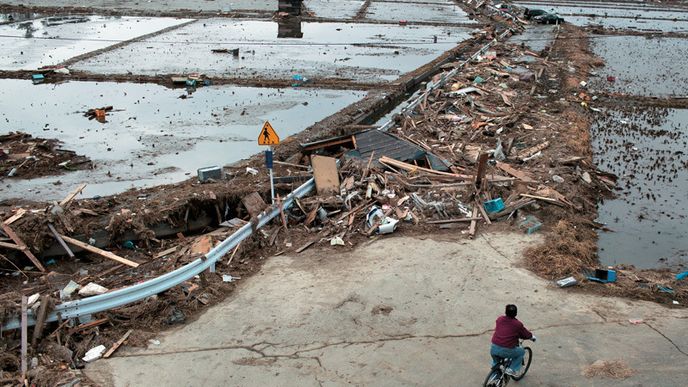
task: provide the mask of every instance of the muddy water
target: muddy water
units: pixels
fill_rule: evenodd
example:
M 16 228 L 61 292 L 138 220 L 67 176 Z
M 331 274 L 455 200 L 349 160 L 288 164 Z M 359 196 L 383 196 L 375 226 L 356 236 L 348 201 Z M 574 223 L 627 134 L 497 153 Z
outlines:
M 63 148 L 73 150 L 95 160 L 95 170 L 71 172 L 61 176 L 24 181 L 12 179 L 0 180 L 0 199 L 23 197 L 42 200 L 57 199 L 79 183 L 88 182 L 85 197 L 117 193 L 132 187 L 145 187 L 181 181 L 196 173 L 197 168 L 214 165 L 222 166 L 250 156 L 260 151 L 256 138 L 264 121 L 269 120 L 282 138 L 292 135 L 363 97 L 364 92 L 302 89 L 270 89 L 224 86 L 200 88 L 189 96 L 184 89 L 168 89 L 158 85 L 76 82 L 57 85 L 32 85 L 29 81 L 3 79 L 0 83 L 0 132 L 21 130 L 44 138 L 58 138 L 64 142 Z M 83 110 L 109 105 L 115 107 L 104 124 L 83 117 Z
M 640 36 L 608 36 L 592 35 L 591 44 L 595 54 L 601 56 L 607 65 L 599 72 L 604 75 L 592 80 L 591 87 L 636 95 L 665 97 L 666 96 L 688 96 L 688 71 L 686 71 L 686 58 L 688 58 L 688 40 L 677 38 L 652 38 Z M 616 82 L 612 83 L 607 82 L 606 75 L 616 76 Z
M 602 202 L 599 206 L 599 221 L 607 225 L 616 232 L 602 232 L 599 236 L 599 255 L 603 264 L 632 264 L 642 268 L 673 266 L 688 263 L 688 178 L 688 110 L 640 108 L 623 111 L 611 111 L 600 115 L 592 128 L 595 162 L 600 169 L 619 175 L 619 185 L 622 189 L 616 199 Z
M 30 70 L 49 65 L 56 65 L 73 57 L 113 45 L 121 41 L 152 33 L 172 26 L 181 24 L 192 19 L 123 17 L 100 16 L 55 16 L 0 25 L 0 70 Z
M 404 73 L 422 66 L 469 37 L 471 29 L 456 27 L 406 26 L 378 24 L 303 23 L 301 27 L 303 38 L 278 39 L 278 23 L 265 21 L 243 21 L 224 19 L 204 19 L 187 26 L 97 56 L 76 64 L 75 69 L 104 74 L 123 73 L 143 74 L 147 75 L 196 72 L 202 72 L 212 77 L 290 79 L 297 74 L 309 78 L 336 78 L 367 82 L 394 80 Z M 240 57 L 224 54 L 214 54 L 210 50 L 240 48 Z

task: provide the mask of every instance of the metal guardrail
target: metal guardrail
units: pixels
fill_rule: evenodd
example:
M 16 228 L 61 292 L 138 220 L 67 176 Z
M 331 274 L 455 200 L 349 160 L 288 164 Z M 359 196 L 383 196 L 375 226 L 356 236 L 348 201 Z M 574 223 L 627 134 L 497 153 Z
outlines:
M 508 29 L 484 46 L 470 57 L 462 62 L 455 68 L 443 75 L 438 82 L 434 83 L 409 103 L 406 107 L 402 108 L 399 114 L 404 116 L 413 111 L 430 92 L 442 87 L 466 65 L 479 56 L 484 54 L 487 50 L 499 41 L 512 32 Z M 394 121 L 392 118 L 377 130 L 386 131 L 394 127 Z
M 252 235 L 254 230 L 252 224 L 248 223 L 234 233 L 209 252 L 203 257 L 173 271 L 153 279 L 122 289 L 100 295 L 63 303 L 57 306 L 47 317 L 47 322 L 69 319 L 85 316 L 123 306 L 160 293 L 186 281 L 214 266 L 216 262 L 233 249 L 242 241 Z M 292 205 L 295 198 L 301 198 L 310 192 L 315 186 L 315 182 L 312 178 L 296 189 L 283 200 L 282 207 L 286 209 Z M 263 226 L 280 214 L 280 209 L 277 205 L 258 216 L 258 223 L 255 228 L 257 229 Z M 20 328 L 20 319 L 15 317 L 11 319 L 2 326 L 3 331 Z M 28 317 L 28 325 L 35 325 L 35 316 L 32 312 Z

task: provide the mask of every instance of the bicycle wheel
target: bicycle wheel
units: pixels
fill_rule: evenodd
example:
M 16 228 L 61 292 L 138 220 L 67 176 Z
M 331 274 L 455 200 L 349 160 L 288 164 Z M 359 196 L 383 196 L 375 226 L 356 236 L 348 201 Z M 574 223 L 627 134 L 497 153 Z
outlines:
M 531 364 L 532 360 L 532 352 L 531 348 L 527 347 L 524 347 L 525 353 L 523 360 L 522 366 L 520 370 L 518 375 L 512 377 L 515 381 L 519 381 L 520 380 L 524 377 L 528 370 Z
M 500 370 L 496 369 L 490 371 L 490 372 L 487 376 L 484 382 L 483 387 L 501 387 L 502 385 L 502 374 Z

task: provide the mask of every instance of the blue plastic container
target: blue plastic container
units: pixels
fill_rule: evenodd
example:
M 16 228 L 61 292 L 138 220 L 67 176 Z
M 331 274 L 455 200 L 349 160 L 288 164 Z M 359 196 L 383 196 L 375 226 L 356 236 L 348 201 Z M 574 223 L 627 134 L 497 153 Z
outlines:
M 615 282 L 617 278 L 616 271 L 614 270 L 596 269 L 593 276 L 588 276 L 587 279 L 598 282 L 603 283 L 610 283 Z
M 487 213 L 493 213 L 498 212 L 504 209 L 506 207 L 505 206 L 502 199 L 500 198 L 499 198 L 491 200 L 487 201 L 486 200 L 483 204 L 484 208 Z

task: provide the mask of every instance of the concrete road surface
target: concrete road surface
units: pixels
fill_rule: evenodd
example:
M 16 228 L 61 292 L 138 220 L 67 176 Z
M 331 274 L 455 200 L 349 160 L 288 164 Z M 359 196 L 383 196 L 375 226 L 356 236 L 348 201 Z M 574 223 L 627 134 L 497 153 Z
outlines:
M 86 374 L 101 385 L 138 386 L 480 386 L 489 368 L 488 348 L 494 321 L 508 302 L 520 306 L 519 318 L 540 337 L 534 348 L 534 362 L 527 376 L 515 386 L 685 386 L 688 379 L 688 313 L 684 310 L 672 310 L 656 304 L 577 294 L 556 288 L 518 266 L 522 250 L 539 239 L 515 234 L 486 234 L 473 241 L 417 239 L 401 237 L 387 237 L 352 251 L 313 248 L 297 255 L 270 258 L 260 273 L 244 281 L 234 295 L 186 326 L 159 335 L 160 344 L 144 350 L 121 350 L 114 358 L 98 361 L 86 368 Z M 623 360 L 638 373 L 625 380 L 583 377 L 582 369 L 597 360 Z M 628 318 L 645 320 L 641 325 L 629 324 Z

